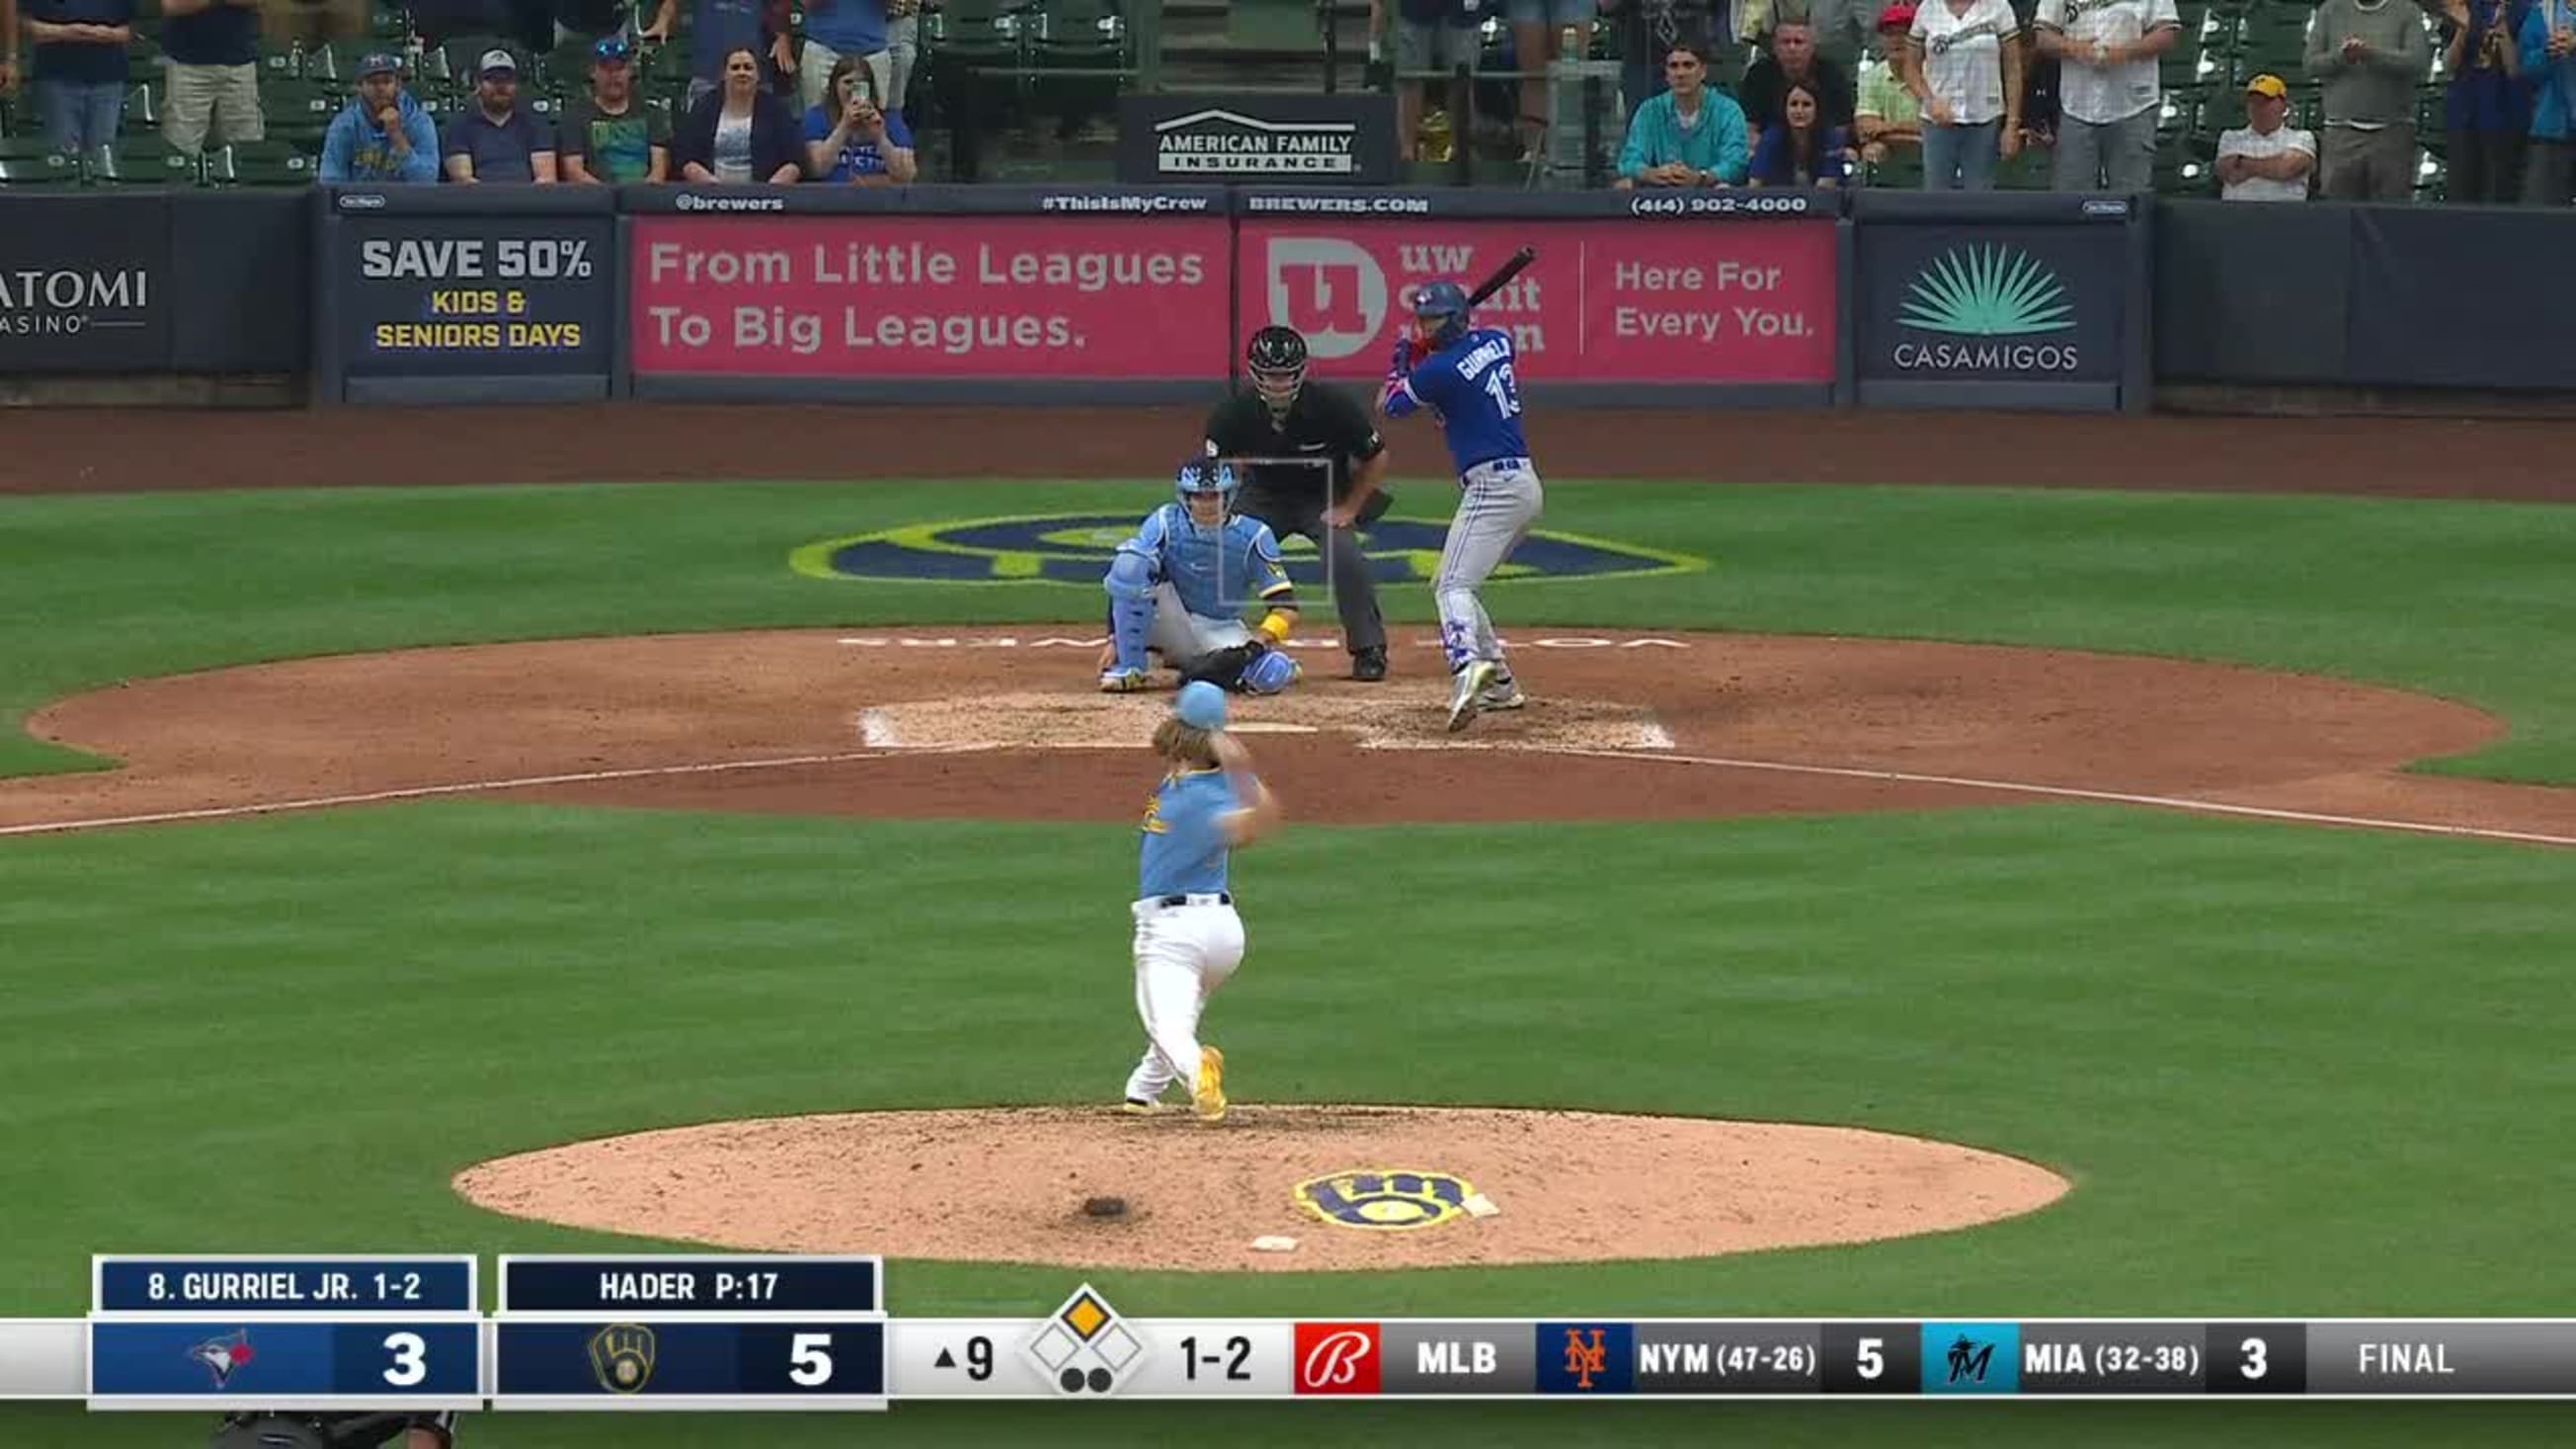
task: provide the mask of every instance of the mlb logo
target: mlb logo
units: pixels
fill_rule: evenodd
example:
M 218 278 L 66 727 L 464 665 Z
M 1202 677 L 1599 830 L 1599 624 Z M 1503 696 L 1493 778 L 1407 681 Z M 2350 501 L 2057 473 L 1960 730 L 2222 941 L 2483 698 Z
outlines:
M 1923 1391 L 1928 1394 L 2013 1394 L 2019 1391 L 2021 1349 L 2018 1323 L 1946 1322 L 1921 1325 L 1921 1370 Z
M 1294 1328 L 1295 1390 L 1298 1394 L 1374 1395 L 1381 1391 L 1383 1364 L 1379 1324 L 1373 1323 L 1298 1323 Z

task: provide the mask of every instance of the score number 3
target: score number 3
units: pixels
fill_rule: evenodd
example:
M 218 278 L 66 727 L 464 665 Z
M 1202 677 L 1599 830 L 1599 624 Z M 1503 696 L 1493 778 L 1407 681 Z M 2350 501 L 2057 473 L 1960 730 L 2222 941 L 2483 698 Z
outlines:
M 383 1373 L 384 1381 L 391 1386 L 407 1388 L 420 1385 L 427 1377 L 426 1343 L 418 1333 L 397 1332 L 387 1336 L 382 1345 L 392 1357 L 392 1363 Z

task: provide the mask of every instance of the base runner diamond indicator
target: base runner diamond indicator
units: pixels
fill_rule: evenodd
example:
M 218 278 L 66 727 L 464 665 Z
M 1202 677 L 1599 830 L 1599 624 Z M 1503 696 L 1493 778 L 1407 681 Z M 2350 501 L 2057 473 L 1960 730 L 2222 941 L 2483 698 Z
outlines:
M 1104 1398 L 1113 1394 L 1140 1366 L 1146 1350 L 1142 1340 L 1120 1325 L 1120 1315 L 1087 1283 L 1075 1291 L 1023 1345 L 1023 1352 L 1043 1369 L 1060 1394 L 1073 1398 Z

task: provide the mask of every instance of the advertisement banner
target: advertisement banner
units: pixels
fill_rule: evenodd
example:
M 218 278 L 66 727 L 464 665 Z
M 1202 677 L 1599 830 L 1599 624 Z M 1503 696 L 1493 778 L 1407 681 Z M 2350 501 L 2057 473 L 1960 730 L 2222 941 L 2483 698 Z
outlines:
M 329 264 L 338 270 L 333 318 L 343 369 L 351 377 L 608 375 L 613 354 L 614 218 L 604 214 L 501 215 L 378 212 L 366 207 L 370 192 L 339 195 Z
M 1128 94 L 1121 97 L 1117 176 L 1128 183 L 1209 183 L 1387 185 L 1394 181 L 1396 110 L 1392 94 L 1355 92 L 1327 94 L 1261 93 Z
M 0 373 L 158 372 L 169 366 L 172 290 L 169 199 L 156 195 L 11 195 L 5 224 L 0 224 Z
M 1908 224 L 1867 221 L 1859 229 L 1859 374 L 1861 379 L 1932 383 L 2119 383 L 2122 376 L 2122 335 L 2129 288 L 2129 239 L 2124 225 Z
M 1217 380 L 1228 368 L 1229 223 L 1219 215 L 1151 219 L 1099 216 L 958 216 L 875 213 L 770 217 L 637 216 L 633 224 L 630 317 L 635 374 L 862 379 Z
M 1837 229 L 1832 219 L 1642 223 L 1632 220 L 1382 220 L 1342 216 L 1292 220 L 1255 216 L 1243 220 L 1240 302 L 1244 330 L 1280 322 L 1306 333 L 1316 374 L 1341 379 L 1382 378 L 1393 343 L 1410 318 L 1408 299 L 1414 285 L 1449 277 L 1471 290 L 1523 245 L 1536 248 L 1537 262 L 1476 309 L 1476 323 L 1510 330 L 1521 357 L 1524 383 L 1831 384 L 1836 377 Z

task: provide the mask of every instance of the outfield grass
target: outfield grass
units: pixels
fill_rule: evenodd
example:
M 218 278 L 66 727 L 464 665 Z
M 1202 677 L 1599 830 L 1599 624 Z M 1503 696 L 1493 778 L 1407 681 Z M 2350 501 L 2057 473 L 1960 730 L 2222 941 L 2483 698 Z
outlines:
M 1985 640 L 2217 658 L 2392 683 L 2474 702 L 2509 718 L 2509 739 L 2429 768 L 2525 781 L 2576 782 L 2576 672 L 2563 667 L 2576 618 L 2565 562 L 2576 555 L 2576 509 L 2543 505 L 2111 493 L 1558 483 L 1552 485 L 1547 526 L 1696 553 L 1714 560 L 1709 572 L 1647 579 L 1497 585 L 1494 604 L 1505 623 L 1658 626 Z M 1159 495 L 1149 485 L 920 483 L 277 491 L 0 500 L 0 726 L 58 695 L 124 678 L 278 657 L 496 639 L 838 623 L 1007 622 L 1088 617 L 1098 600 L 1081 588 L 1041 584 L 959 587 L 814 581 L 784 566 L 796 545 L 905 522 L 1021 512 L 1143 512 Z M 94 763 L 0 730 L 0 774 Z M 1421 480 L 1402 485 L 1399 513 L 1438 518 L 1449 487 Z M 1415 624 L 1431 618 L 1427 588 L 1388 590 L 1389 616 Z

